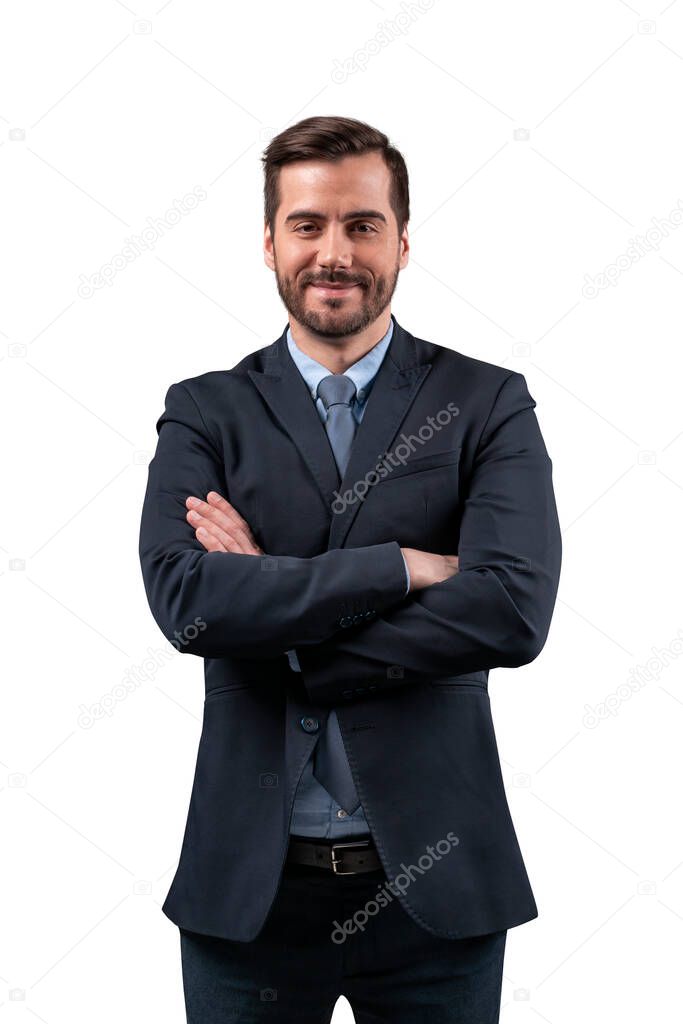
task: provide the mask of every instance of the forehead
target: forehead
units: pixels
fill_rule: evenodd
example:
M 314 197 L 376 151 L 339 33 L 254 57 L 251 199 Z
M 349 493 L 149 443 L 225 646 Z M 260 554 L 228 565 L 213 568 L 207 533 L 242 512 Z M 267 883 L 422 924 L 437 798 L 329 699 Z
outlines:
M 280 198 L 279 216 L 283 217 L 296 206 L 305 206 L 333 213 L 337 210 L 342 213 L 345 208 L 374 206 L 385 211 L 390 210 L 389 195 L 391 175 L 380 153 L 372 153 L 346 156 L 337 161 L 312 160 L 298 161 L 281 167 L 279 182 Z

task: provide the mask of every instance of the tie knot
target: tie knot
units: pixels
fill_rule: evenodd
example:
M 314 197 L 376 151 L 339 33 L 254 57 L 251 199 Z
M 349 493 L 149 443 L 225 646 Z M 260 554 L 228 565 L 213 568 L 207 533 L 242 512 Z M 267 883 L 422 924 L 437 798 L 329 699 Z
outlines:
M 331 406 L 340 404 L 349 406 L 356 395 L 356 386 L 351 378 L 342 373 L 330 375 L 322 379 L 319 383 L 317 392 L 327 411 Z

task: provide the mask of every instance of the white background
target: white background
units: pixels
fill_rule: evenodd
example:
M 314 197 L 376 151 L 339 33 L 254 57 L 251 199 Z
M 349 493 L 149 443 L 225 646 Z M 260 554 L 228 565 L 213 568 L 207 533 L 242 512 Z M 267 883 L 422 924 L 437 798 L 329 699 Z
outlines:
M 680 1019 L 680 969 L 683 950 L 683 831 L 681 825 L 681 543 L 683 424 L 680 371 L 683 228 L 671 223 L 639 260 L 628 258 L 629 241 L 682 208 L 680 107 L 683 88 L 683 2 L 618 1 L 433 3 L 404 22 L 401 4 L 352 0 L 344 5 L 170 1 L 158 9 L 144 0 L 35 3 L 5 3 L 0 46 L 1 291 L 0 374 L 5 491 L 0 529 L 4 654 L 0 739 L 1 886 L 0 1021 L 185 1021 L 177 930 L 160 911 L 179 853 L 201 724 L 202 660 L 173 656 L 102 720 L 85 729 L 78 710 L 102 699 L 155 649 L 171 651 L 148 611 L 137 558 L 139 515 L 165 392 L 171 382 L 234 363 L 280 335 L 287 318 L 262 257 L 261 153 L 272 135 L 309 114 L 359 116 L 385 131 L 406 156 L 412 185 L 411 256 L 391 306 L 400 324 L 419 336 L 525 374 L 552 461 L 564 546 L 562 579 L 549 641 L 534 664 L 490 676 L 493 709 L 509 800 L 541 917 L 509 933 L 501 1021 L 524 1024 Z M 196 186 L 207 198 L 89 298 L 78 288 Z M 619 276 L 591 297 L 584 284 L 621 258 Z M 630 680 L 641 678 L 602 720 L 588 714 Z M 397 38 L 386 46 L 372 41 L 385 21 Z M 349 1005 L 340 1000 L 334 1022 L 351 1021 Z

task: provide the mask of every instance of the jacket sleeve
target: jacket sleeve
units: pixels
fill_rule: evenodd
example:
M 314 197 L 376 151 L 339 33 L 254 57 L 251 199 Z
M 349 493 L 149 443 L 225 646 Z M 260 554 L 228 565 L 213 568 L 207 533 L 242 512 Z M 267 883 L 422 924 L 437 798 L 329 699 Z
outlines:
M 287 654 L 290 665 L 293 671 L 302 672 L 298 662 L 296 651 L 294 648 L 285 652 Z M 410 575 L 407 562 L 402 552 L 401 551 L 403 557 L 406 579 L 406 595 L 410 589 Z
M 405 566 L 397 541 L 355 549 L 335 549 L 310 558 L 205 551 L 186 518 L 186 497 L 192 494 L 202 498 L 212 489 L 230 498 L 229 480 L 225 479 L 224 462 L 189 389 L 181 382 L 171 385 L 166 395 L 165 410 L 157 422 L 158 440 L 155 454 L 150 464 L 139 533 L 139 553 L 145 590 L 153 617 L 166 638 L 184 652 L 212 658 L 228 656 L 261 659 L 282 655 L 287 648 L 324 641 L 332 636 L 350 616 L 371 617 L 403 599 L 406 587 Z
M 534 660 L 545 644 L 555 603 L 561 564 L 561 536 L 552 482 L 552 464 L 544 443 L 524 376 L 514 372 L 502 383 L 481 433 L 465 495 L 458 550 L 459 572 L 446 581 L 414 592 L 403 603 L 369 623 L 347 629 L 317 646 L 302 646 L 297 649 L 304 684 L 311 699 L 320 703 L 337 703 L 360 694 L 378 695 L 384 690 L 432 678 L 460 675 L 502 666 L 516 667 Z

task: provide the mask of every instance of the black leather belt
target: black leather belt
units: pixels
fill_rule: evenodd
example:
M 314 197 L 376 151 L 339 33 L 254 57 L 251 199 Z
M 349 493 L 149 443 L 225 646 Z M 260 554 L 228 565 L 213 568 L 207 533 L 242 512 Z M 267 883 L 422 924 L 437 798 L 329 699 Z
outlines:
M 337 875 L 348 875 L 375 871 L 383 867 L 372 838 L 344 841 L 337 841 L 329 839 L 315 839 L 307 837 L 299 837 L 292 835 L 289 840 L 287 862 L 326 869 Z

